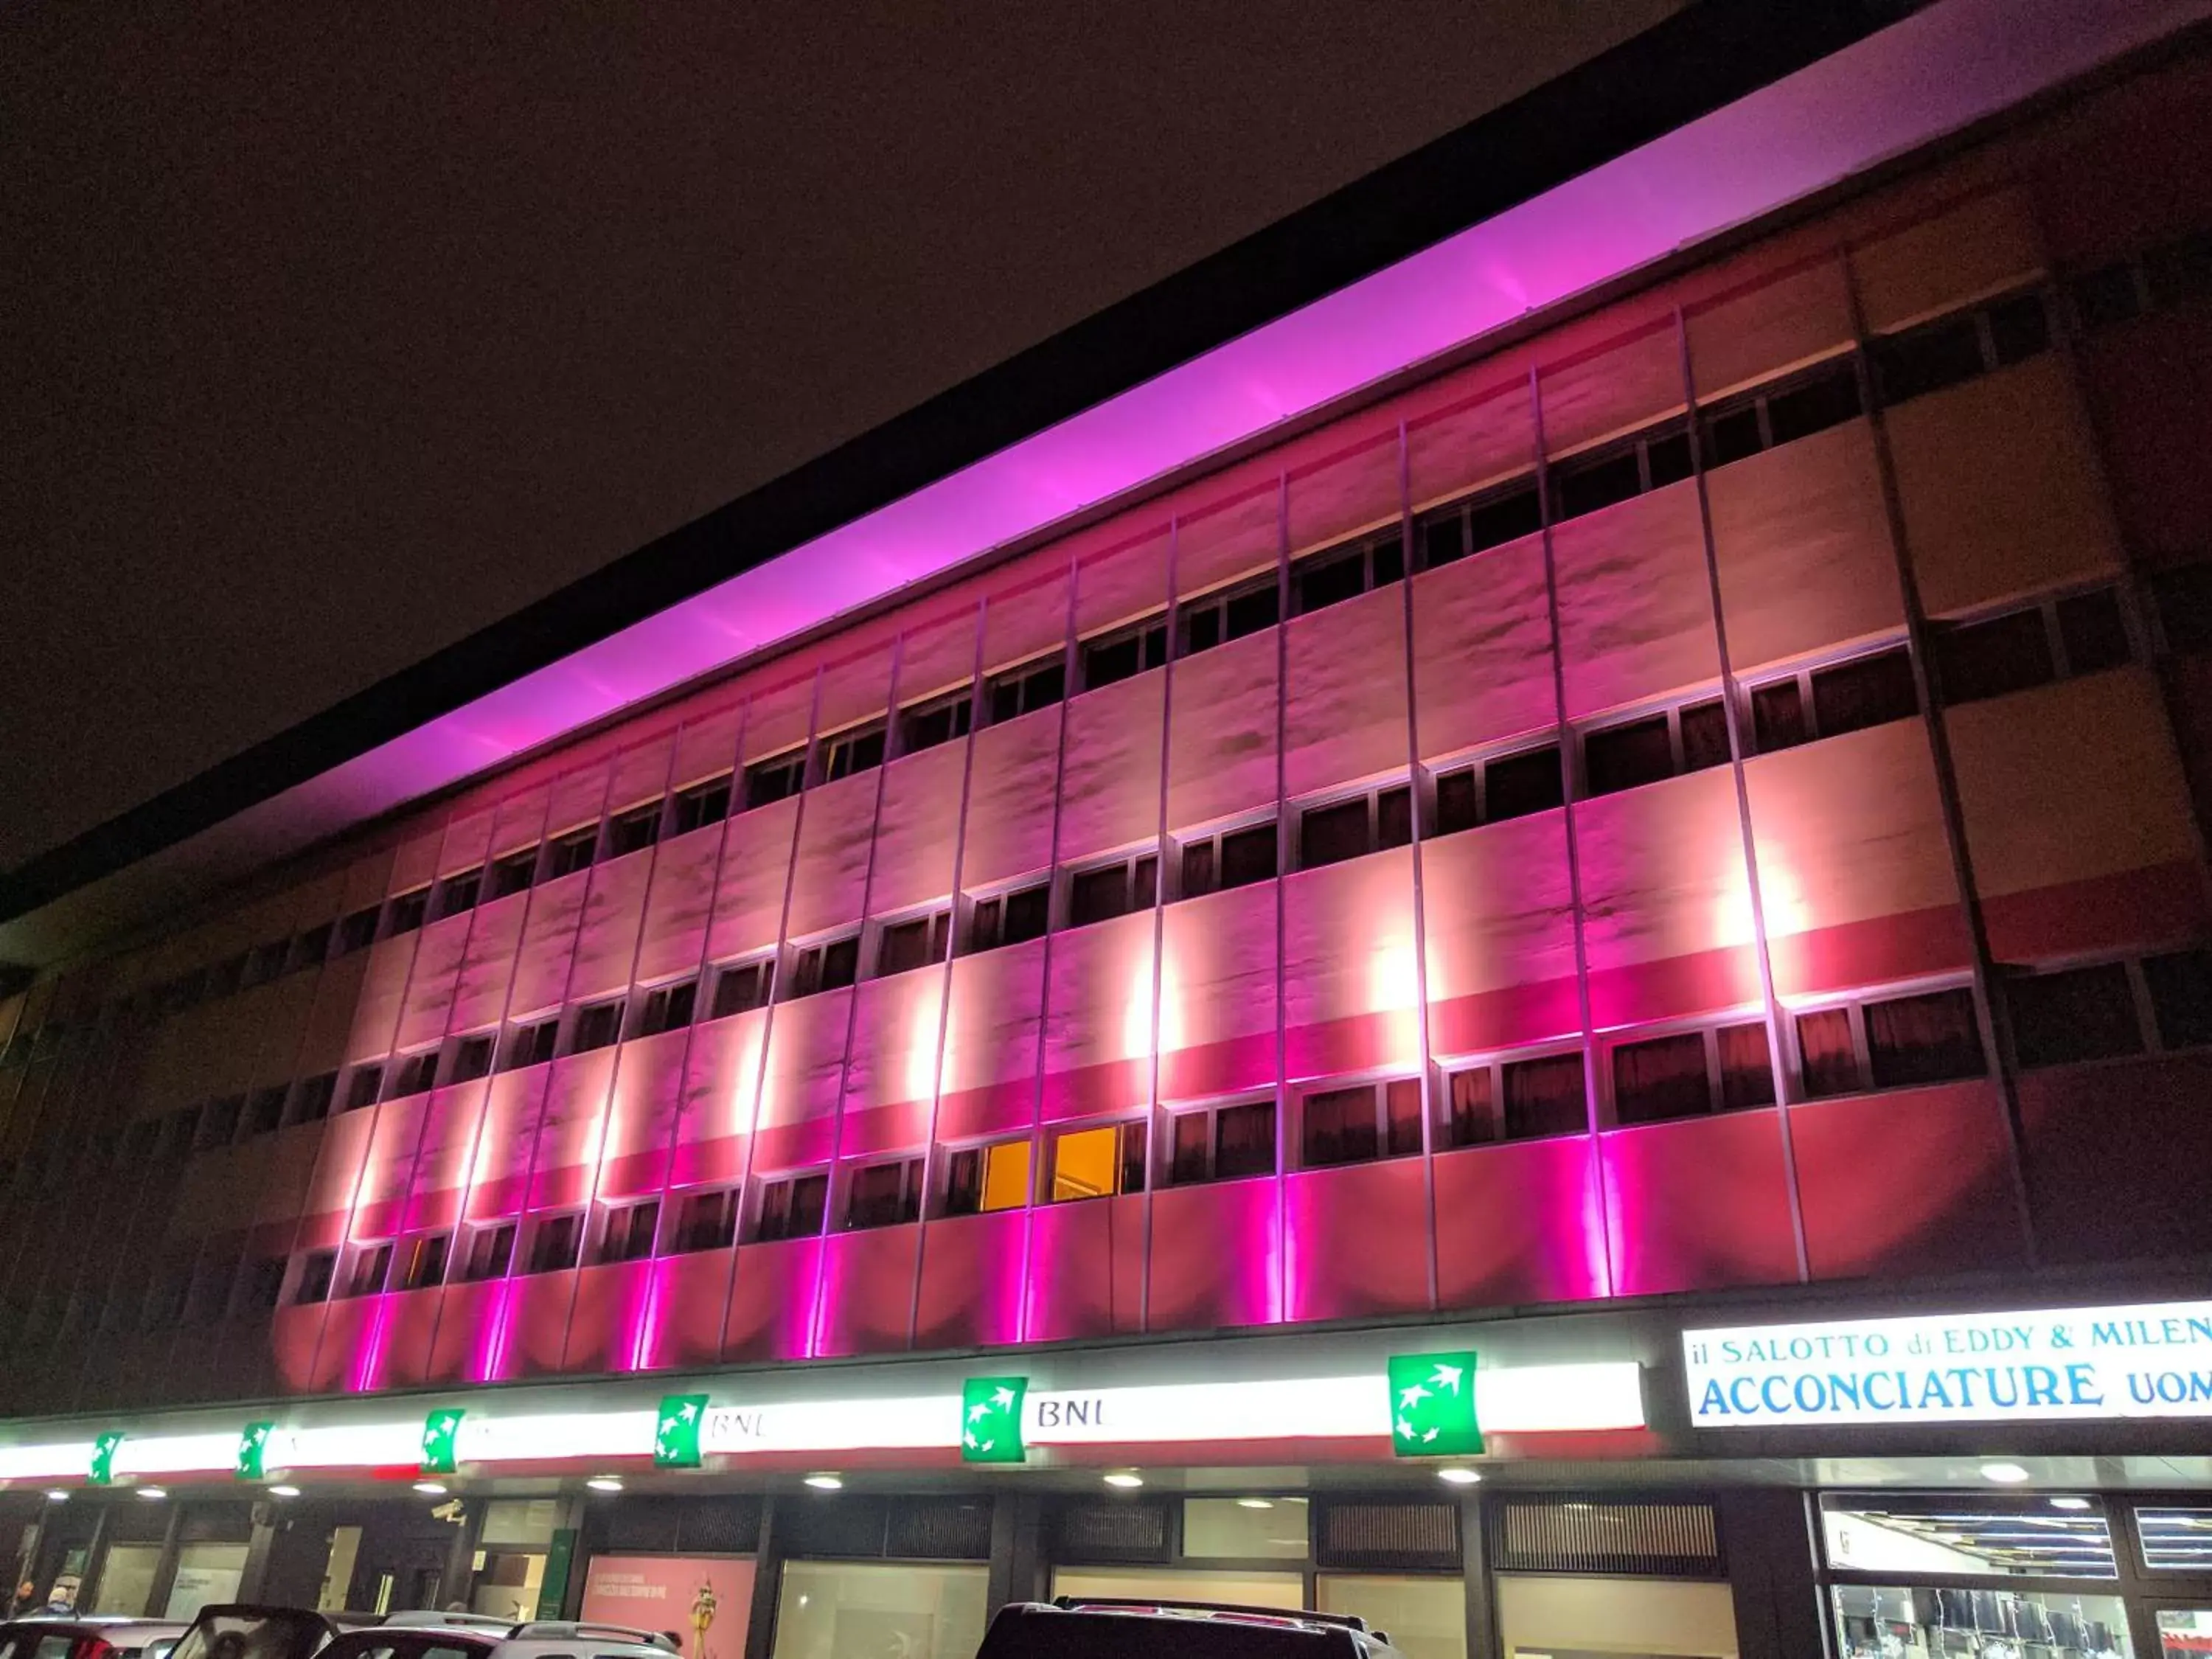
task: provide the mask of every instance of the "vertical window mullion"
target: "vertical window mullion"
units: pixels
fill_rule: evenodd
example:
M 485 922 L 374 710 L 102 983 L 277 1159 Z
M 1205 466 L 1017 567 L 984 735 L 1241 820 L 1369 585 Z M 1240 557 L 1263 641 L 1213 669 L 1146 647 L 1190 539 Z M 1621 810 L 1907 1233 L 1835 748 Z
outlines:
M 2144 1054 L 2160 1054 L 2166 1048 L 2158 1029 L 2154 1006 L 2150 997 L 2148 981 L 2141 959 L 2130 957 L 2124 963 L 2138 1030 L 2142 1041 Z

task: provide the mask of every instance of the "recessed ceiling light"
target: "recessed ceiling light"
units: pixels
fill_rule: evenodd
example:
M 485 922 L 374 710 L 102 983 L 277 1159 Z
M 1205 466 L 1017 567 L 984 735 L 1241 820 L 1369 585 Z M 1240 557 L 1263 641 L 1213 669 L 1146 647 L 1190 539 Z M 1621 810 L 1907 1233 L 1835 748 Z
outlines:
M 71 1495 L 67 1490 L 62 1489 L 51 1489 L 45 1493 L 46 1500 L 51 1503 L 67 1502 Z
M 587 1488 L 592 1491 L 602 1492 L 618 1492 L 623 1489 L 623 1483 L 618 1477 L 604 1475 L 589 1478 L 584 1482 Z
M 1103 1478 L 1105 1485 L 1118 1489 L 1127 1490 L 1143 1487 L 1145 1483 L 1141 1475 L 1133 1471 L 1118 1471 L 1105 1474 Z
M 844 1484 L 841 1476 L 836 1474 L 824 1472 L 807 1475 L 804 1479 L 804 1485 L 819 1491 L 832 1492 L 841 1490 Z
M 2053 1508 L 2069 1510 L 2087 1510 L 2092 1507 L 2090 1500 L 2077 1497 L 2059 1497 L 2050 1499 Z
M 157 1486 L 148 1486 L 136 1488 L 137 1496 L 143 1499 L 155 1501 L 165 1499 L 167 1496 L 166 1489 Z
M 2033 1478 L 2030 1470 L 2017 1463 L 2000 1462 L 1984 1463 L 1980 1466 L 1979 1473 L 1985 1480 L 2000 1484 L 2018 1484 L 2027 1482 Z
M 1252 1510 L 1267 1510 L 1274 1507 L 1273 1501 L 1268 1498 L 1255 1497 L 1245 1497 L 1236 1500 L 1238 1506 Z
M 266 1490 L 270 1496 L 280 1498 L 291 1498 L 300 1496 L 301 1489 L 295 1486 L 285 1484 L 270 1486 Z
M 1479 1470 L 1461 1467 L 1447 1467 L 1437 1469 L 1437 1478 L 1445 1483 L 1458 1486 L 1469 1486 L 1480 1482 L 1482 1477 Z
M 413 1489 L 416 1492 L 427 1496 L 445 1496 L 449 1489 L 445 1484 L 433 1480 L 423 1480 L 414 1483 Z

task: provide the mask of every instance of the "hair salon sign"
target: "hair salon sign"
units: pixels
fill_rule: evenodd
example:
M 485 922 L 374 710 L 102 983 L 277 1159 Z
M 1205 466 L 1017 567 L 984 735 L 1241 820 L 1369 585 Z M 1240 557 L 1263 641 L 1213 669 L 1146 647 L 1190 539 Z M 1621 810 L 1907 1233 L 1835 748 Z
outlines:
M 1777 1428 L 1808 1425 L 2212 1417 L 2212 1301 L 1687 1330 L 1682 1335 L 1692 1422 L 1698 1427 Z

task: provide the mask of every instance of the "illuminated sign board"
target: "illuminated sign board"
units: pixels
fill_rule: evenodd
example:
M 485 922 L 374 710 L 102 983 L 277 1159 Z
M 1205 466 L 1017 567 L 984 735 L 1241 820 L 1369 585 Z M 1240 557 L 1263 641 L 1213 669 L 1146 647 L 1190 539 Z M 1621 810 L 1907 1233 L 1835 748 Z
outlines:
M 1698 1428 L 1771 1428 L 1802 1425 L 2212 1417 L 2212 1301 L 2125 1306 L 1900 1317 L 1684 1331 L 1682 1338 L 1692 1421 Z

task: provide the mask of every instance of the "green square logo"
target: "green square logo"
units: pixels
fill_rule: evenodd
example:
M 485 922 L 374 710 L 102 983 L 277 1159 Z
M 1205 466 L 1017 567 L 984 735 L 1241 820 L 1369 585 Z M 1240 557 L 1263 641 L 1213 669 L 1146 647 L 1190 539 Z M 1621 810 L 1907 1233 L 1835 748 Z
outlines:
M 458 1431 L 466 1412 L 455 1408 L 431 1412 L 426 1419 L 421 1443 L 420 1472 L 428 1474 L 449 1474 L 456 1472 Z
M 242 1431 L 236 1455 L 234 1475 L 238 1480 L 257 1482 L 264 1479 L 266 1450 L 268 1443 L 276 1425 L 273 1421 L 257 1421 L 246 1425 Z
M 665 1468 L 697 1468 L 702 1462 L 701 1436 L 708 1396 L 703 1394 L 664 1395 L 658 1411 L 653 1450 L 654 1467 Z
M 1021 1431 L 1028 1378 L 1000 1376 L 966 1379 L 963 1383 L 961 1452 L 963 1462 L 994 1463 L 1026 1461 Z
M 1388 1368 L 1395 1454 L 1402 1456 L 1457 1455 L 1480 1453 L 1485 1447 L 1477 1416 L 1475 1394 L 1476 1352 L 1468 1351 L 1389 1356 Z
M 88 1474 L 88 1483 L 97 1486 L 107 1486 L 112 1481 L 114 1457 L 125 1438 L 124 1431 L 107 1431 L 98 1436 L 94 1442 Z

